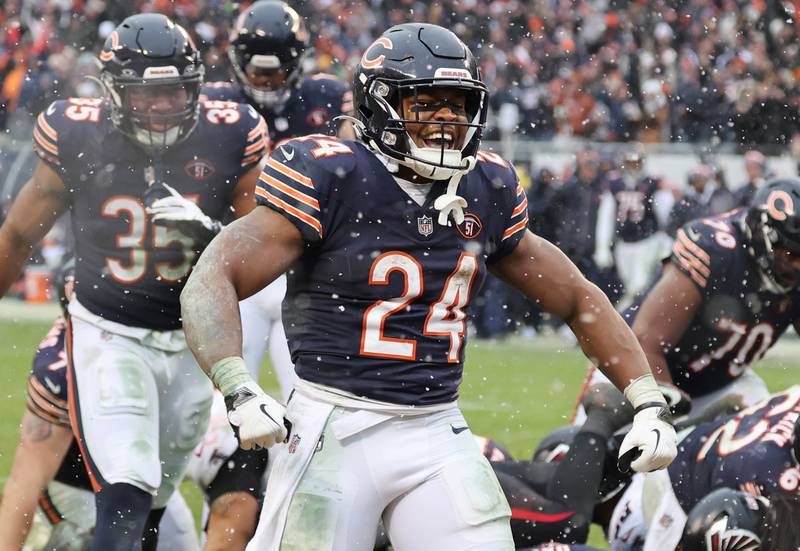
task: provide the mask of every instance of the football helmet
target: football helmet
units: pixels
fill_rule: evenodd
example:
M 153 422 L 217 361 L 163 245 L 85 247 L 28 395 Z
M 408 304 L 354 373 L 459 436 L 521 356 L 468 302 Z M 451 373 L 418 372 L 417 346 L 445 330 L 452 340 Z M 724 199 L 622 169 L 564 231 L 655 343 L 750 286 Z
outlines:
M 265 108 L 272 109 L 282 106 L 289 98 L 292 90 L 300 84 L 303 73 L 303 65 L 311 50 L 309 36 L 302 19 L 295 10 L 282 1 L 260 0 L 241 13 L 231 33 L 228 53 L 236 78 L 245 93 L 252 101 Z M 255 73 L 260 71 L 269 72 L 280 70 L 284 73 L 285 79 L 281 85 L 276 87 L 260 87 L 253 85 L 247 75 L 248 68 Z
M 744 232 L 746 237 L 748 251 L 756 263 L 765 290 L 777 294 L 785 294 L 797 287 L 800 282 L 800 274 L 785 262 L 777 258 L 775 252 L 777 246 L 800 255 L 800 178 L 778 178 L 770 181 L 757 191 L 753 198 L 745 220 Z
M 727 488 L 720 488 L 707 495 L 692 509 L 688 516 L 681 542 L 681 551 L 723 551 L 727 550 L 746 551 L 757 551 L 761 549 L 765 529 L 770 517 L 770 504 L 766 498 Z
M 125 19 L 108 37 L 99 56 L 102 68 L 100 79 L 109 97 L 112 123 L 124 134 L 145 148 L 158 150 L 176 144 L 189 136 L 198 123 L 199 93 L 204 73 L 199 53 L 186 31 L 161 14 L 138 14 Z
M 359 136 L 370 148 L 410 168 L 423 177 L 438 180 L 450 179 L 458 174 L 462 175 L 474 168 L 488 109 L 488 90 L 481 78 L 477 62 L 468 47 L 451 31 L 433 24 L 410 23 L 394 26 L 385 32 L 367 48 L 356 69 L 353 80 L 354 105 L 356 121 L 354 125 Z M 466 102 L 465 107 L 467 122 L 419 121 L 419 113 L 402 113 L 401 104 L 403 98 L 415 97 L 422 89 L 438 88 L 459 89 L 465 94 Z M 439 147 L 421 147 L 414 143 L 406 128 L 407 124 L 440 125 L 444 134 L 444 124 L 467 127 L 464 142 L 460 148 L 449 149 L 444 139 Z

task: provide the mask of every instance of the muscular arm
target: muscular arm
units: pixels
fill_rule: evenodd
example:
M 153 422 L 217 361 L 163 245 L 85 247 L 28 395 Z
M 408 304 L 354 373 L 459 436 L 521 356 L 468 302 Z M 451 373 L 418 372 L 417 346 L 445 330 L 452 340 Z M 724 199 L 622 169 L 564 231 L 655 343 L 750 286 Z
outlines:
M 21 550 L 30 529 L 39 496 L 55 475 L 67 452 L 72 441 L 72 433 L 69 428 L 47 422 L 26 409 L 23 418 L 19 444 L 16 451 L 10 475 L 6 482 L 0 507 L 0 538 L 4 549 Z
M 528 231 L 513 252 L 492 266 L 492 272 L 516 287 L 545 310 L 561 318 L 574 332 L 586 356 L 597 364 L 600 368 L 619 389 L 624 389 L 635 379 L 649 373 L 646 359 L 633 333 L 616 311 L 602 291 L 586 279 L 572 262 L 555 246 Z
M 656 379 L 660 382 L 673 384 L 663 349 L 676 345 L 689 326 L 702 300 L 700 292 L 690 279 L 671 264 L 666 264 L 660 279 L 650 292 L 640 308 L 632 328 L 641 345 Z
M 266 207 L 258 207 L 247 215 L 225 228 L 206 248 L 194 269 L 181 295 L 183 323 L 188 343 L 203 370 L 207 373 L 213 364 L 221 359 L 242 354 L 241 322 L 237 303 L 263 288 L 287 270 L 302 254 L 304 246 L 300 232 L 287 219 Z
M 240 218 L 244 216 L 254 209 L 256 205 L 254 192 L 261 170 L 260 165 L 256 165 L 242 176 L 234 189 L 230 198 L 231 205 L 233 206 L 236 218 Z
M 66 210 L 68 202 L 66 189 L 59 175 L 43 162 L 39 162 L 32 177 L 24 186 L 15 200 L 5 222 L 0 229 L 0 297 L 3 296 L 18 275 L 33 248 L 51 228 L 59 216 Z

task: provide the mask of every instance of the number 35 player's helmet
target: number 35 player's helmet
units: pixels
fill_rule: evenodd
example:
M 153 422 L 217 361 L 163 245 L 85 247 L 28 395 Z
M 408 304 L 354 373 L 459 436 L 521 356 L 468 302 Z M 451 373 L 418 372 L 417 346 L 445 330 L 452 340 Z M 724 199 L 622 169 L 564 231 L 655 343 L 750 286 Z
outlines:
M 779 178 L 767 182 L 753 197 L 745 222 L 745 232 L 748 250 L 756 263 L 765 289 L 776 294 L 785 294 L 800 285 L 800 275 L 785 259 L 776 255 L 776 248 L 781 248 L 800 255 L 800 178 Z
M 197 124 L 199 109 L 199 93 L 204 71 L 198 50 L 185 30 L 161 14 L 139 14 L 127 18 L 109 35 L 99 56 L 102 66 L 101 79 L 110 101 L 112 123 L 124 134 L 147 149 L 160 149 L 176 144 L 189 136 Z
M 482 80 L 476 60 L 467 46 L 451 31 L 432 24 L 410 23 L 394 26 L 383 33 L 364 53 L 354 74 L 353 87 L 357 131 L 368 146 L 409 167 L 422 176 L 437 180 L 448 179 L 459 173 L 465 173 L 474 168 L 488 109 L 488 90 Z M 418 112 L 406 118 L 400 114 L 402 98 L 416 95 L 420 90 L 439 87 L 459 89 L 465 93 L 467 122 L 447 122 L 468 127 L 461 149 L 449 149 L 443 140 L 441 147 L 418 147 L 406 131 L 406 123 L 444 125 L 438 121 L 418 121 Z

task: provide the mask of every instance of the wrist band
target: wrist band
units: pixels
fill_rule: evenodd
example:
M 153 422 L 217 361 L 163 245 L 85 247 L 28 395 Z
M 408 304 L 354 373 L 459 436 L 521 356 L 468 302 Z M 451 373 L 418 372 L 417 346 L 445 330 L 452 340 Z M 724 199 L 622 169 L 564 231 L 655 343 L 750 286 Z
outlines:
M 666 402 L 652 374 L 648 374 L 639 377 L 633 381 L 625 388 L 624 393 L 625 396 L 636 410 L 645 403 L 657 403 L 666 407 Z
M 668 404 L 660 402 L 646 402 L 636 407 L 633 414 L 637 414 L 641 411 L 645 409 L 657 407 L 660 408 L 666 408 Z
M 209 372 L 210 378 L 215 387 L 219 389 L 224 396 L 229 395 L 240 386 L 250 381 L 251 377 L 244 361 L 241 357 L 231 356 L 218 361 L 213 365 Z

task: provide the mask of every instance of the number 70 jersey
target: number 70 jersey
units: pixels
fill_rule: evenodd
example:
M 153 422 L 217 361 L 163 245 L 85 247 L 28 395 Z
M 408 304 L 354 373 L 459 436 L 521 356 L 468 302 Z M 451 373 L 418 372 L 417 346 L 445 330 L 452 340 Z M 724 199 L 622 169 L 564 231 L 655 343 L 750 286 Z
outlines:
M 527 227 L 527 201 L 512 166 L 492 153 L 480 153 L 477 167 L 462 178 L 458 192 L 468 203 L 463 224 L 439 225 L 433 202 L 445 191 L 446 181 L 434 183 L 425 202 L 419 206 L 399 185 L 382 160 L 361 143 L 314 135 L 284 142 L 271 152 L 256 190 L 256 201 L 279 212 L 298 228 L 307 246 L 303 255 L 288 273 L 287 296 L 283 306 L 283 319 L 298 377 L 369 398 L 404 405 L 428 405 L 455 401 L 462 374 L 468 305 L 485 278 L 486 266 L 512 252 Z

